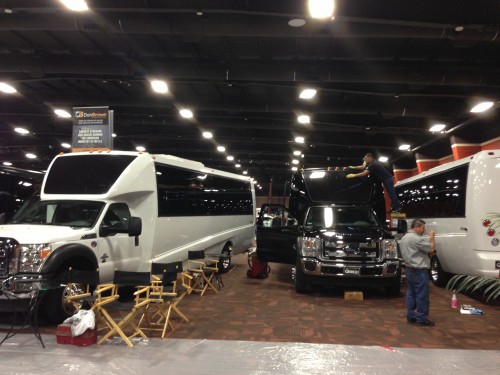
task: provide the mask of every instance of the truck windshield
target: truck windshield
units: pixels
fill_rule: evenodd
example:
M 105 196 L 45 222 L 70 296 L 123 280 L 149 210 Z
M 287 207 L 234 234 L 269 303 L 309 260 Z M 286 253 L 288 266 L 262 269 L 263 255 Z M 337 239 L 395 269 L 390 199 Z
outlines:
M 38 201 L 28 206 L 13 219 L 12 224 L 37 224 L 44 225 L 67 226 L 80 228 L 81 227 L 93 227 L 104 205 L 104 202 L 70 200 L 66 201 L 58 200 L 53 200 L 49 201 Z
M 308 212 L 304 226 L 324 228 L 349 227 L 375 227 L 379 225 L 376 216 L 370 209 L 349 207 L 311 207 Z

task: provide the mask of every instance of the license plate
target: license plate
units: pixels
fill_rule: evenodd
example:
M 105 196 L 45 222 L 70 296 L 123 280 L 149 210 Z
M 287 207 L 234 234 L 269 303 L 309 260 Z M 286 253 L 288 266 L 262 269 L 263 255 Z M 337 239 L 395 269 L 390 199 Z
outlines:
M 344 274 L 347 275 L 360 275 L 360 267 L 344 267 Z

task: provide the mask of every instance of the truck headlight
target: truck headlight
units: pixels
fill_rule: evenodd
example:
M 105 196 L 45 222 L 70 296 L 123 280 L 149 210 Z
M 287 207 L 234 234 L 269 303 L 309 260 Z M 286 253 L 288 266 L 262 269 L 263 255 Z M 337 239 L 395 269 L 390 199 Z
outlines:
M 383 258 L 388 259 L 396 259 L 398 258 L 397 251 L 397 245 L 396 240 L 383 240 L 381 243 L 381 248 L 383 256 Z
M 299 251 L 301 255 L 301 256 L 308 257 L 319 257 L 321 251 L 322 245 L 322 241 L 320 238 L 306 237 L 299 237 Z
M 43 264 L 46 258 L 51 254 L 52 248 L 50 244 L 20 244 L 19 268 L 18 272 L 38 272 Z

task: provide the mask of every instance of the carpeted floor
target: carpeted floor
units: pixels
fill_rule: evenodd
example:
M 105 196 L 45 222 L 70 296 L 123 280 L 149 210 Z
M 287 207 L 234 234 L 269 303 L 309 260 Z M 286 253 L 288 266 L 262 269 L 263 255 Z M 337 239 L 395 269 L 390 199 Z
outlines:
M 459 304 L 470 304 L 483 310 L 485 315 L 464 315 L 450 307 L 451 292 L 431 286 L 431 319 L 437 322 L 435 327 L 420 327 L 406 324 L 404 297 L 392 298 L 387 297 L 381 289 L 363 289 L 364 301 L 344 301 L 344 289 L 334 289 L 308 295 L 296 294 L 291 275 L 291 266 L 272 264 L 269 278 L 263 280 L 249 279 L 246 275 L 247 267 L 246 254 L 233 257 L 233 269 L 223 276 L 224 288 L 217 294 L 210 292 L 203 297 L 194 294 L 186 297 L 179 306 L 190 319 L 190 323 L 181 323 L 179 319 L 173 319 L 176 330 L 166 336 L 171 338 L 281 342 L 318 343 L 411 348 L 472 349 L 500 349 L 500 306 L 487 305 L 459 294 Z M 56 327 L 44 324 L 41 316 L 42 323 L 41 330 L 43 334 L 55 334 Z M 150 331 L 150 337 L 159 337 L 159 333 Z

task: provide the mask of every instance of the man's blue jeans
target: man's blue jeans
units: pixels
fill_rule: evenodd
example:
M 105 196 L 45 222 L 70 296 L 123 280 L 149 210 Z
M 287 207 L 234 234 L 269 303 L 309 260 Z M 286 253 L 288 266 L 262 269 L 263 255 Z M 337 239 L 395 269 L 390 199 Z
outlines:
M 407 292 L 406 297 L 407 313 L 407 317 L 411 319 L 416 319 L 417 322 L 424 322 L 428 320 L 429 316 L 429 307 L 430 303 L 429 298 L 429 274 L 427 269 L 421 269 L 406 267 Z
M 398 198 L 394 186 L 394 176 L 389 176 L 391 177 L 387 177 L 383 182 L 383 186 L 384 185 L 391 199 L 391 210 L 395 211 L 400 209 Z

